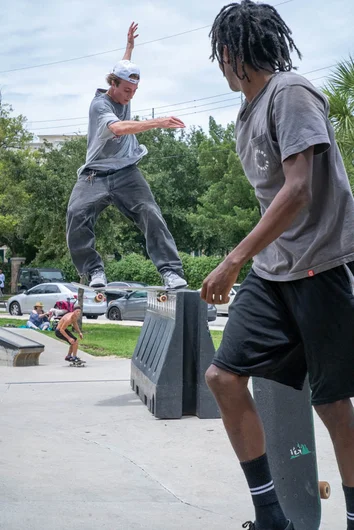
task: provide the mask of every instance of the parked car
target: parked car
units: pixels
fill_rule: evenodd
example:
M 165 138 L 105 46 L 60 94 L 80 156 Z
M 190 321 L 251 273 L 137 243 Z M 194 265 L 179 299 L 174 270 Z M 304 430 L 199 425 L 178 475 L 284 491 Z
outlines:
M 30 268 L 26 267 L 24 268 L 20 268 L 18 277 L 17 286 L 17 291 L 22 292 L 42 283 L 55 282 L 65 282 L 65 278 L 63 273 L 60 269 L 52 268 Z
M 7 302 L 7 309 L 11 315 L 18 315 L 31 312 L 35 303 L 39 301 L 43 303 L 44 309 L 46 311 L 53 307 L 57 301 L 64 301 L 68 299 L 77 299 L 78 293 L 78 287 L 70 283 L 65 283 L 58 282 L 54 283 L 43 283 L 10 298 Z M 83 286 L 84 290 L 84 294 L 83 315 L 89 318 L 98 318 L 99 315 L 105 314 L 107 307 L 107 303 L 105 299 L 100 302 L 96 302 L 96 293 L 90 289 Z
M 147 308 L 147 292 L 142 290 L 134 291 L 130 293 L 125 292 L 124 296 L 118 299 L 110 301 L 107 305 L 106 317 L 111 320 L 123 320 L 142 321 L 144 320 Z M 208 321 L 214 321 L 217 316 L 217 311 L 215 305 L 208 304 Z
M 131 292 L 142 287 L 147 286 L 147 284 L 141 282 L 119 281 L 113 281 L 115 282 L 110 282 L 106 285 L 111 289 L 115 288 L 114 292 L 110 291 L 105 292 L 106 298 L 108 303 L 113 300 L 124 297 L 127 292 Z M 132 287 L 131 291 L 123 290 L 119 289 L 123 287 L 125 288 Z
M 217 313 L 222 315 L 224 314 L 228 315 L 229 306 L 233 301 L 237 293 L 241 286 L 241 284 L 236 283 L 238 284 L 234 284 L 229 294 L 230 298 L 229 302 L 225 304 L 221 304 L 216 306 L 217 308 Z

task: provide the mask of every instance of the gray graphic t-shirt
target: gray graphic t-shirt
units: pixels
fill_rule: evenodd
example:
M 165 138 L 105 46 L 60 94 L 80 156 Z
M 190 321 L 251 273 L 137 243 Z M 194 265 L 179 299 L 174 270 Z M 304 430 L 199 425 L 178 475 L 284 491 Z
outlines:
M 143 156 L 147 154 L 147 148 L 143 145 L 139 145 L 135 135 L 131 134 L 117 137 L 111 132 L 108 126 L 116 121 L 131 120 L 130 105 L 122 105 L 113 101 L 107 94 L 105 90 L 97 89 L 96 94 L 91 104 L 89 112 L 89 121 L 87 141 L 87 149 L 86 162 L 78 171 L 79 176 L 85 168 L 102 171 L 109 170 L 118 170 L 138 162 Z
M 354 260 L 354 202 L 348 179 L 328 116 L 329 108 L 327 100 L 310 82 L 298 74 L 281 72 L 274 75 L 264 88 L 251 103 L 245 102 L 240 111 L 236 125 L 236 149 L 247 177 L 254 189 L 263 215 L 284 184 L 285 180 L 282 163 L 288 157 L 314 146 L 314 162 L 311 186 L 312 190 L 312 200 L 300 213 L 288 229 L 276 240 L 254 257 L 253 269 L 262 278 L 279 281 L 286 281 L 304 278 Z

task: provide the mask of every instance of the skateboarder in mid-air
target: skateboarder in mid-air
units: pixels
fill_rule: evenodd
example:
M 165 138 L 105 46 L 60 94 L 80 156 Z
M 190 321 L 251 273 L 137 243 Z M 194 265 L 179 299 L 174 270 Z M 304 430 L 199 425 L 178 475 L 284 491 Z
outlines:
M 81 307 L 75 304 L 73 312 L 68 313 L 63 316 L 60 320 L 55 331 L 55 334 L 58 338 L 67 342 L 70 344 L 69 350 L 65 360 L 74 363 L 80 363 L 84 362 L 77 356 L 78 346 L 78 340 L 67 328 L 72 325 L 79 335 L 80 338 L 83 339 L 83 335 L 79 327 L 78 323 L 78 319 L 80 315 L 81 311 Z
M 136 92 L 140 79 L 140 68 L 131 62 L 131 58 L 138 25 L 133 23 L 129 28 L 127 48 L 122 61 L 118 62 L 106 79 L 109 85 L 109 90 L 98 89 L 90 107 L 86 162 L 78 171 L 78 180 L 73 189 L 67 210 L 67 241 L 73 262 L 80 275 L 88 275 L 90 279 L 90 286 L 95 288 L 104 287 L 107 283 L 102 259 L 95 249 L 95 240 L 94 227 L 98 216 L 109 204 L 114 204 L 122 213 L 136 224 L 145 236 L 147 252 L 161 275 L 166 288 L 170 290 L 187 286 L 183 276 L 182 264 L 178 254 L 175 242 L 147 183 L 137 166 L 138 162 L 148 153 L 146 147 L 138 143 L 135 134 L 154 129 L 177 129 L 186 127 L 182 121 L 174 117 L 159 118 L 141 121 L 131 120 L 130 102 Z
M 212 59 L 216 59 L 232 90 L 246 96 L 236 122 L 236 148 L 246 175 L 253 187 L 261 208 L 262 218 L 251 232 L 204 281 L 201 295 L 208 303 L 225 303 L 243 265 L 253 258 L 253 266 L 231 306 L 221 345 L 206 375 L 207 383 L 216 397 L 227 433 L 247 479 L 255 509 L 255 522 L 246 522 L 243 527 L 255 530 L 293 530 L 293 525 L 280 506 L 268 464 L 263 427 L 248 387 L 249 376 L 263 377 L 301 390 L 308 372 L 312 395 L 312 403 L 331 435 L 343 484 L 347 508 L 347 530 L 354 530 L 354 415 L 351 399 L 354 395 L 353 360 L 354 338 L 354 307 L 353 284 L 354 260 L 354 201 L 330 120 L 327 100 L 308 80 L 292 72 L 291 51 L 301 56 L 292 38 L 290 30 L 273 6 L 245 0 L 224 7 L 216 18 L 211 31 Z

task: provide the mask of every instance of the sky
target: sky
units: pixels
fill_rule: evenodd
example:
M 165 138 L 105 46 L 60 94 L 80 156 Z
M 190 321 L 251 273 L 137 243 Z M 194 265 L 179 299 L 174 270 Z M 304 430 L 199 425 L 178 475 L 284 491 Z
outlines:
M 200 126 L 207 129 L 210 114 L 222 125 L 235 121 L 240 104 L 240 96 L 232 92 L 217 65 L 209 60 L 211 48 L 208 34 L 215 17 L 226 2 L 218 0 L 133 0 L 126 2 L 118 0 L 59 0 L 50 3 L 39 0 L 1 0 L 2 24 L 0 58 L 0 86 L 3 102 L 12 105 L 15 115 L 22 114 L 28 119 L 27 128 L 35 134 L 61 134 L 86 133 L 89 106 L 97 87 L 106 88 L 105 76 L 123 56 L 128 28 L 132 21 L 139 22 L 139 33 L 132 59 L 141 67 L 141 82 L 132 103 L 132 112 L 145 119 L 151 117 L 153 108 L 156 116 L 179 116 L 187 126 Z M 354 17 L 353 0 L 268 0 L 278 11 L 292 30 L 294 40 L 303 55 L 303 60 L 292 57 L 299 73 L 304 74 L 318 87 L 324 84 L 334 64 L 354 53 Z M 45 66 L 40 65 L 65 61 Z M 87 55 L 94 56 L 75 59 Z

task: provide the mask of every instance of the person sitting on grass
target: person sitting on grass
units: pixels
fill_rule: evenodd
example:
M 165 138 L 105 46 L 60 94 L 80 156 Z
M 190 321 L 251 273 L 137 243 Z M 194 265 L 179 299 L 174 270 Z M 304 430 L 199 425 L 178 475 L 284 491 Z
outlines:
M 50 316 L 49 313 L 45 313 L 43 309 L 43 305 L 41 302 L 37 302 L 34 306 L 34 308 L 31 313 L 26 325 L 29 328 L 40 330 L 46 330 L 50 327 L 50 323 L 48 317 Z
M 78 346 L 78 341 L 75 335 L 74 335 L 67 329 L 70 325 L 76 330 L 82 340 L 83 336 L 78 324 L 78 319 L 80 315 L 81 311 L 81 307 L 79 304 L 75 304 L 73 311 L 65 314 L 60 320 L 55 331 L 56 337 L 66 342 L 70 345 L 68 353 L 65 358 L 66 361 L 73 362 L 84 362 L 77 356 Z

